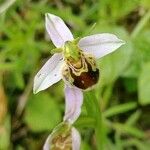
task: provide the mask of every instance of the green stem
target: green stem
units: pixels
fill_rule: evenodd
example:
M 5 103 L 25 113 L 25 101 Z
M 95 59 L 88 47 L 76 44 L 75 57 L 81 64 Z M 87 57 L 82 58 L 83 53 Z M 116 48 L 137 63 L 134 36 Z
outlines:
M 141 19 L 137 25 L 136 26 L 131 35 L 132 38 L 135 38 L 140 32 L 149 20 L 150 18 L 150 9 Z
M 103 123 L 102 112 L 101 114 L 100 106 L 99 102 L 98 102 L 96 97 L 94 91 L 89 91 L 91 92 L 86 93 L 85 98 L 85 103 L 87 111 L 87 112 L 89 116 L 94 118 L 96 122 L 95 125 L 95 133 L 96 139 L 97 149 L 100 150 L 104 150 L 105 138 L 105 129 Z

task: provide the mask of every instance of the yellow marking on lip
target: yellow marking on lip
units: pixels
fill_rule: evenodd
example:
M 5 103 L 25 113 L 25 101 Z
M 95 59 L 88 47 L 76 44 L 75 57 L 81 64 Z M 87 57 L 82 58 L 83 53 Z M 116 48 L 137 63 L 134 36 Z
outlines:
M 69 59 L 67 59 L 66 64 L 67 72 L 64 71 L 63 74 L 63 76 L 68 83 L 77 87 L 85 90 L 89 88 L 94 86 L 98 81 L 99 77 L 99 71 L 96 65 L 96 61 L 95 58 L 88 54 L 81 53 L 81 55 L 80 60 L 76 61 L 69 61 Z

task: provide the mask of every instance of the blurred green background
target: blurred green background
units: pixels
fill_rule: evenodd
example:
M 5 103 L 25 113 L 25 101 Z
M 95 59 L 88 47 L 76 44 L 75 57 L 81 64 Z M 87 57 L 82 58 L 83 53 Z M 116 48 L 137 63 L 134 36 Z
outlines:
M 82 138 L 81 150 L 150 150 L 150 0 L 71 0 L 0 0 L 0 150 L 41 150 L 45 140 L 55 126 L 62 121 L 65 106 L 63 89 L 64 87 L 63 82 L 58 83 L 46 90 L 41 92 L 36 95 L 32 94 L 33 79 L 36 73 L 51 55 L 50 53 L 54 46 L 45 33 L 44 14 L 47 12 L 60 16 L 70 28 L 75 37 L 104 32 L 109 32 L 115 34 L 122 39 L 126 41 L 126 44 L 112 54 L 101 59 L 97 62 L 99 66 L 101 75 L 99 83 L 92 92 L 85 92 L 84 103 L 82 109 L 82 114 L 75 124 L 76 128 L 80 131 Z

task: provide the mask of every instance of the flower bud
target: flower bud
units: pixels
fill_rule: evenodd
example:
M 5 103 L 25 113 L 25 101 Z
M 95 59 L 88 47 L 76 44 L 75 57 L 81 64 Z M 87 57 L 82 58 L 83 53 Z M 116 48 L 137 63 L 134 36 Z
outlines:
M 43 150 L 79 150 L 80 144 L 80 136 L 78 132 L 75 128 L 71 127 L 72 126 L 68 123 L 64 122 L 60 124 L 59 124 L 48 137 L 44 145 Z

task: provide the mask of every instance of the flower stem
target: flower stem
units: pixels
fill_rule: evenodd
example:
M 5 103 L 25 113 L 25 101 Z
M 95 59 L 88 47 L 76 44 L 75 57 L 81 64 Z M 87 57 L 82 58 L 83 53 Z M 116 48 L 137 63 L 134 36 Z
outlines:
M 87 111 L 87 112 L 89 116 L 94 118 L 96 122 L 95 125 L 95 133 L 97 148 L 99 150 L 104 150 L 105 138 L 105 127 L 104 129 L 102 114 L 100 109 L 100 105 L 94 93 L 94 91 L 89 91 L 91 92 L 87 92 L 85 95 L 85 103 Z

